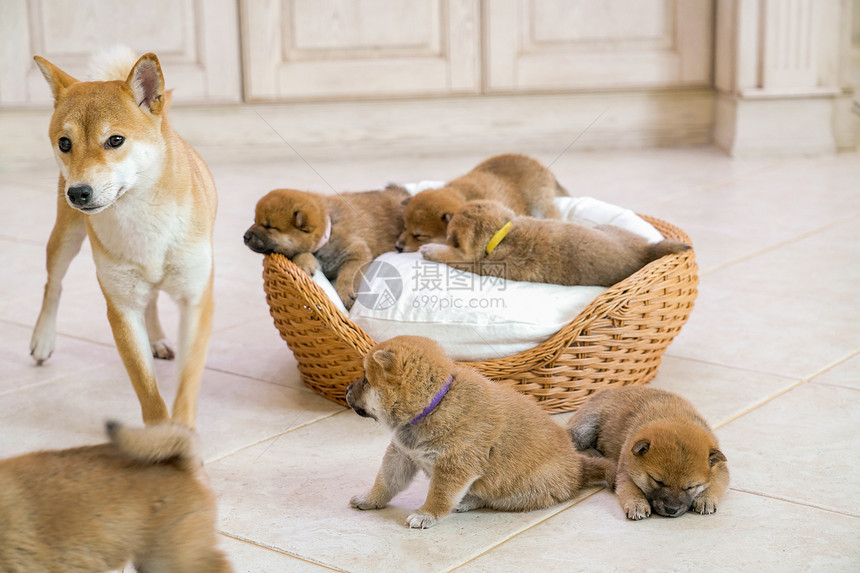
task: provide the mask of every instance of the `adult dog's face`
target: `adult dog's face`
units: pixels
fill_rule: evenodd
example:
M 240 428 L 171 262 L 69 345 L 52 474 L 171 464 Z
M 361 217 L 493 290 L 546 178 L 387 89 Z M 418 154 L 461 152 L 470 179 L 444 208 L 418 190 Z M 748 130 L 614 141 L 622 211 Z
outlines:
M 255 223 L 244 233 L 244 242 L 253 251 L 265 254 L 279 253 L 291 259 L 299 253 L 312 252 L 326 231 L 327 223 L 321 200 L 311 193 L 287 189 L 279 189 L 270 192 L 258 201 L 255 212 Z
M 663 422 L 652 423 L 642 427 L 633 438 L 630 450 L 622 454 L 627 457 L 625 465 L 629 476 L 644 494 L 655 513 L 668 517 L 677 517 L 687 512 L 695 498 L 710 485 L 714 465 L 727 460 L 713 442 L 711 435 L 698 425 L 690 423 L 674 424 Z

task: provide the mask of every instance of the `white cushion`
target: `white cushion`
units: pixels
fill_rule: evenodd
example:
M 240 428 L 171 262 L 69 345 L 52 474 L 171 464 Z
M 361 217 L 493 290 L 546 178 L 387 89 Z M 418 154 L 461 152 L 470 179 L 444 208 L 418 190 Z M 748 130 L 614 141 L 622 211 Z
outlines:
M 473 361 L 509 356 L 533 347 L 550 337 L 576 317 L 592 300 L 607 289 L 593 286 L 565 286 L 504 280 L 456 270 L 444 264 L 424 260 L 419 253 L 390 253 L 379 256 L 367 271 L 356 301 L 349 313 L 350 320 L 365 330 L 374 340 L 379 341 L 406 334 L 425 336 L 438 341 L 453 359 Z M 648 223 L 629 210 L 588 197 L 555 199 L 562 218 L 566 220 L 583 219 L 598 224 L 613 224 L 644 236 L 653 243 L 663 239 L 662 235 Z M 327 292 L 338 309 L 345 310 L 329 281 L 319 271 L 312 279 Z M 423 182 L 413 187 L 426 189 Z

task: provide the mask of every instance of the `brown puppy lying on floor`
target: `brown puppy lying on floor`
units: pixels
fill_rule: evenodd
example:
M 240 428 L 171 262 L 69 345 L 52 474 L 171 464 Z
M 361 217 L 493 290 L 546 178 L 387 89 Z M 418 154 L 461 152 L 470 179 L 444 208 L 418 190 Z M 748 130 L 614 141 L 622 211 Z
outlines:
M 678 517 L 691 508 L 702 515 L 714 513 L 729 484 L 729 474 L 724 454 L 720 451 L 717 440 L 707 423 L 687 401 L 671 393 L 648 387 L 623 387 L 601 391 L 588 400 L 569 421 L 568 430 L 577 448 L 581 450 L 595 449 L 607 458 L 617 462 L 616 491 L 627 517 L 636 520 L 648 517 L 652 511 L 667 517 Z
M 425 259 L 444 263 L 480 274 L 496 274 L 503 272 L 508 280 L 573 285 L 611 286 L 632 274 L 648 263 L 667 254 L 677 253 L 690 249 L 687 244 L 667 239 L 655 244 L 649 244 L 645 238 L 626 230 L 610 225 L 587 226 L 558 220 L 543 220 L 515 215 L 513 211 L 495 201 L 475 201 L 465 204 L 448 223 L 447 245 L 427 244 L 419 249 Z M 481 263 L 500 263 L 489 266 Z
M 351 506 L 362 510 L 383 508 L 398 493 L 407 487 L 419 469 L 430 477 L 429 493 L 423 506 L 406 518 L 410 528 L 429 528 L 452 511 L 462 512 L 484 507 L 505 511 L 528 511 L 546 507 L 570 499 L 584 487 L 605 481 L 612 485 L 615 470 L 614 463 L 604 458 L 590 458 L 577 453 L 565 431 L 532 401 L 511 388 L 491 382 L 472 369 L 455 365 L 436 342 L 423 337 L 399 336 L 377 345 L 365 356 L 365 378 L 350 385 L 347 392 L 347 401 L 359 415 L 373 418 L 393 429 L 394 434 L 373 487 L 367 494 L 351 499 Z
M 380 254 L 393 250 L 394 244 L 403 229 L 403 201 L 410 195 L 403 187 L 391 185 L 384 190 L 355 193 L 344 193 L 330 196 L 288 189 L 279 189 L 272 191 L 259 200 L 256 206 L 255 223 L 244 233 L 244 242 L 253 251 L 265 254 L 274 253 L 283 254 L 311 276 L 320 268 L 333 283 L 346 308 L 350 309 L 355 299 L 357 285 L 360 278 L 358 271 Z
M 537 161 L 527 156 L 516 154 L 504 154 L 487 159 L 465 175 L 453 180 L 441 188 L 426 190 L 407 200 L 405 212 L 405 229 L 396 243 L 398 251 L 414 252 L 424 243 L 445 243 L 447 225 L 454 213 L 467 201 L 483 199 L 496 200 L 512 209 L 515 213 L 542 218 L 558 218 L 558 213 L 553 201 L 555 197 L 568 195 L 550 171 Z
M 64 450 L 36 452 L 0 461 L 0 571 L 7 573 L 29 572 L 66 573 L 106 571 L 121 568 L 131 560 L 138 571 L 169 571 L 173 573 L 216 573 L 233 571 L 221 552 L 216 549 L 214 497 L 205 484 L 194 433 L 184 425 L 164 422 L 141 429 L 126 429 L 115 423 L 107 423 L 110 443 Z

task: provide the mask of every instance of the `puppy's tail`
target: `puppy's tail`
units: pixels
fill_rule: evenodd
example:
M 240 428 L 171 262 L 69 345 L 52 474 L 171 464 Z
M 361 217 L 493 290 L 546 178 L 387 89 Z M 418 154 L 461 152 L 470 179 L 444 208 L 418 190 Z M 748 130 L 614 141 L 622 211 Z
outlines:
M 173 463 L 184 470 L 194 471 L 202 465 L 200 457 L 197 437 L 193 430 L 184 425 L 171 422 L 163 422 L 142 428 L 128 428 L 115 421 L 109 421 L 106 425 L 106 430 L 110 440 L 122 454 L 136 461 L 149 464 Z
M 97 81 L 126 80 L 131 70 L 139 57 L 132 49 L 125 45 L 117 45 L 110 48 L 103 49 L 93 54 L 88 64 L 87 74 L 87 78 L 92 81 Z
M 682 242 L 670 239 L 665 239 L 657 243 L 650 244 L 646 253 L 646 263 L 656 260 L 666 255 L 682 253 L 692 248 L 690 246 Z
M 604 482 L 608 485 L 610 489 L 614 489 L 617 468 L 615 462 L 607 458 L 581 455 L 582 465 L 582 472 L 581 483 L 582 487 L 599 484 Z

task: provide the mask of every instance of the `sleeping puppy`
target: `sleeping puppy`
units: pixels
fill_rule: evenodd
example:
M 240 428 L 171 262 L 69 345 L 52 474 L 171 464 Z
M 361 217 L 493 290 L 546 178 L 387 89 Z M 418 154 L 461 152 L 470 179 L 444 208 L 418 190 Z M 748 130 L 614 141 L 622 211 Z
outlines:
M 556 196 L 567 196 L 566 192 L 547 168 L 532 158 L 517 154 L 504 154 L 487 159 L 465 175 L 453 180 L 441 188 L 426 190 L 406 200 L 405 229 L 396 243 L 397 251 L 415 252 L 424 243 L 445 243 L 447 225 L 455 212 L 467 201 L 483 199 L 496 200 L 506 205 L 518 214 L 544 218 L 558 218 L 558 213 L 553 201 Z
M 365 378 L 348 386 L 346 398 L 349 404 L 359 415 L 375 419 L 393 429 L 393 436 L 374 484 L 367 494 L 351 498 L 351 507 L 364 510 L 383 508 L 398 493 L 405 490 L 419 469 L 430 477 L 429 493 L 423 506 L 407 517 L 409 528 L 429 528 L 452 511 L 462 512 L 484 507 L 505 511 L 528 511 L 542 508 L 571 499 L 584 487 L 602 482 L 613 483 L 615 468 L 613 462 L 604 458 L 587 457 L 577 453 L 565 431 L 532 401 L 513 389 L 490 381 L 472 369 L 455 365 L 434 341 L 423 337 L 399 336 L 374 346 L 364 359 Z
M 0 572 L 51 572 L 78 573 L 118 569 L 132 561 L 137 571 L 169 571 L 175 573 L 225 573 L 233 570 L 216 545 L 216 511 L 214 497 L 205 483 L 195 433 L 179 423 L 161 422 L 142 429 L 125 428 L 116 423 L 108 423 L 109 443 L 63 450 L 35 452 L 0 461 Z
M 355 298 L 361 269 L 379 255 L 393 249 L 395 241 L 403 229 L 403 200 L 409 196 L 404 188 L 390 184 L 385 190 L 356 193 L 344 193 L 330 196 L 289 189 L 277 189 L 264 196 L 256 205 L 255 222 L 244 234 L 244 242 L 253 251 L 265 254 L 279 253 L 287 257 L 308 274 L 313 275 L 319 267 L 333 283 L 346 308 L 351 308 Z
M 570 285 L 611 286 L 637 271 L 648 263 L 665 255 L 682 252 L 691 248 L 684 243 L 667 239 L 655 244 L 649 244 L 646 239 L 629 231 L 610 225 L 586 226 L 558 220 L 543 220 L 516 215 L 512 210 L 494 201 L 475 201 L 465 204 L 448 223 L 447 245 L 427 244 L 419 249 L 425 259 L 444 263 L 480 274 L 504 274 L 504 279 Z
M 671 393 L 648 387 L 623 387 L 601 391 L 588 400 L 569 421 L 568 429 L 575 446 L 581 450 L 595 449 L 607 458 L 617 462 L 616 490 L 626 517 L 636 520 L 648 517 L 652 511 L 666 517 L 677 517 L 691 509 L 700 514 L 713 514 L 729 485 L 729 474 L 724 454 L 720 451 L 717 440 L 707 423 L 687 401 Z

